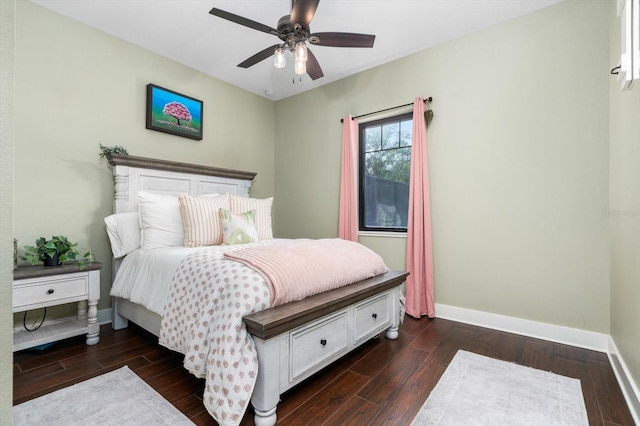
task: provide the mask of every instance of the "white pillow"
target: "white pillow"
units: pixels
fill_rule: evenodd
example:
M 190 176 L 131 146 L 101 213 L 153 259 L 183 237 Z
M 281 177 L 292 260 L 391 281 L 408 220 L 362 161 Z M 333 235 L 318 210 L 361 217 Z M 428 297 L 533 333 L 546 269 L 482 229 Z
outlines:
M 104 219 L 114 258 L 118 258 L 126 255 L 140 248 L 141 241 L 141 237 L 138 212 L 112 214 Z
M 229 209 L 229 200 L 226 195 L 218 196 L 209 196 L 193 197 L 182 193 L 178 195 L 181 213 L 184 237 L 184 246 L 187 247 L 218 245 L 223 242 L 223 233 L 221 221 L 219 214 L 220 208 Z
M 236 214 L 246 212 L 251 210 L 255 210 L 255 222 L 258 233 L 259 240 L 268 240 L 273 239 L 271 210 L 272 206 L 273 198 L 261 199 L 250 198 L 229 194 L 231 212 Z
M 179 201 L 177 196 L 164 195 L 140 191 L 137 194 L 141 233 L 141 248 L 144 250 L 150 250 L 164 247 L 183 246 L 183 227 Z

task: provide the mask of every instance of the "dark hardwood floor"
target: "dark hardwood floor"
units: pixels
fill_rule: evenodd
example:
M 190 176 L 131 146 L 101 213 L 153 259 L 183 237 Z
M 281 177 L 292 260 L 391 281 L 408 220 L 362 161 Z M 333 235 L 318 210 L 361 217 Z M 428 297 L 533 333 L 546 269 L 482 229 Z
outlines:
M 633 421 L 606 355 L 601 353 L 440 319 L 414 319 L 407 317 L 400 329 L 399 340 L 375 339 L 283 395 L 278 408 L 278 425 L 408 425 L 426 399 L 458 349 L 464 350 L 580 379 L 590 425 L 634 425 Z M 101 327 L 100 344 L 86 347 L 83 337 L 68 339 L 41 351 L 25 350 L 14 354 L 14 405 L 126 365 L 198 425 L 216 425 L 202 405 L 203 382 L 182 369 L 181 356 L 158 345 L 155 337 L 135 326 L 115 332 L 107 325 Z M 243 420 L 242 425 L 253 425 L 251 408 Z

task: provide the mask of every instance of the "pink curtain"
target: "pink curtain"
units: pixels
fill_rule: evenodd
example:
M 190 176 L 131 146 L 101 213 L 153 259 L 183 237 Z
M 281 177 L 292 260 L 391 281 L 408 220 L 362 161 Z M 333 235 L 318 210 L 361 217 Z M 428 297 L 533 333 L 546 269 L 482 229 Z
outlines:
M 419 97 L 414 100 L 412 150 L 410 168 L 410 186 L 406 259 L 406 268 L 409 273 L 406 283 L 406 312 L 416 318 L 426 315 L 431 318 L 435 317 L 433 265 L 429 183 L 427 149 L 426 126 L 424 114 L 425 110 L 423 99 Z
M 342 154 L 341 177 L 339 211 L 339 226 L 338 237 L 347 240 L 358 241 L 357 217 L 357 174 L 358 130 L 358 121 L 349 115 L 343 119 Z

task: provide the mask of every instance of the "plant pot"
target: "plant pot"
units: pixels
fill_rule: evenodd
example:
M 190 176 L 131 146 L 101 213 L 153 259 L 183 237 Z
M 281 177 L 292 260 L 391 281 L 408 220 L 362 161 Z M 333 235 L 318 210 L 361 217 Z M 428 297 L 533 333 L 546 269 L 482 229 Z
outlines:
M 56 253 L 53 257 L 49 257 L 49 256 L 45 254 L 43 260 L 45 268 L 46 267 L 59 266 L 61 263 L 59 259 L 59 253 Z

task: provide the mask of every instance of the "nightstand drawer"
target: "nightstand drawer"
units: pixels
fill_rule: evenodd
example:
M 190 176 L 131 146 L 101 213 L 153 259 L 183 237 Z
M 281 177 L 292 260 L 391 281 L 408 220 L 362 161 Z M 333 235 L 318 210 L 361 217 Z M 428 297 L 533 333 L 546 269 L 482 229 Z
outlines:
M 18 284 L 14 285 L 13 292 L 13 304 L 14 312 L 19 311 L 26 306 L 47 306 L 49 303 L 54 304 L 59 304 L 63 301 L 72 301 L 79 300 L 88 295 L 88 281 L 86 273 L 79 276 L 62 275 L 45 281 L 41 279 L 29 280 L 24 280 Z
M 347 313 L 344 311 L 336 315 L 318 321 L 313 323 L 309 327 L 305 327 L 299 330 L 291 332 L 290 337 L 290 351 L 291 363 L 290 380 L 292 381 L 308 372 L 340 352 L 345 350 L 347 346 Z

